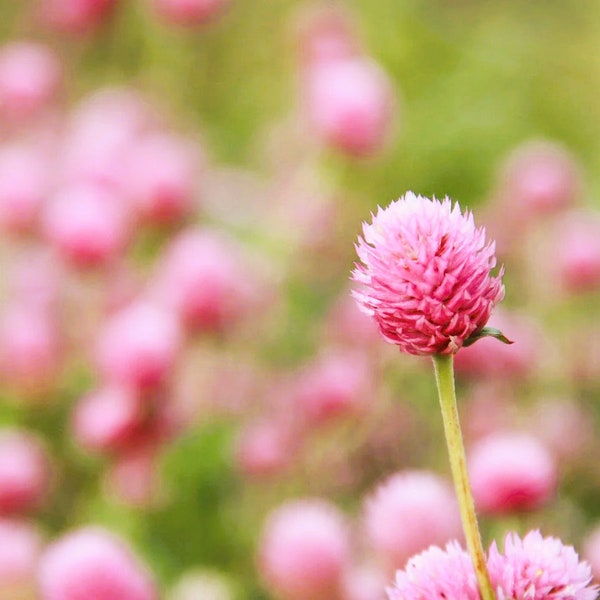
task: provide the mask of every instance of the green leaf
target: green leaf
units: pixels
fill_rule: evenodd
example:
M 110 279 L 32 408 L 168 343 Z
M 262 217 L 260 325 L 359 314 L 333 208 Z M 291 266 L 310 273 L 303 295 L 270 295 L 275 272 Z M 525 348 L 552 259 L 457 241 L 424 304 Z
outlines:
M 506 344 L 513 344 L 514 342 L 506 337 L 500 330 L 490 327 L 485 327 L 479 330 L 478 330 L 472 334 L 469 338 L 467 338 L 463 344 L 463 347 L 467 347 L 473 344 L 480 339 L 486 337 L 493 337 L 502 342 Z

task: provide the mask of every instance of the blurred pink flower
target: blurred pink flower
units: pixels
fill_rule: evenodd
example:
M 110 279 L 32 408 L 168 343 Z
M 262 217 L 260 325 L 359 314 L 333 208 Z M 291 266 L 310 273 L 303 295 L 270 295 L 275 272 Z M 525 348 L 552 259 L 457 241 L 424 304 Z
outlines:
M 86 450 L 99 452 L 114 451 L 121 449 L 128 444 L 138 431 L 142 425 L 144 413 L 141 400 L 137 392 L 133 389 L 115 385 L 108 385 L 84 395 L 78 402 L 72 416 L 72 428 L 75 439 Z
M 580 562 L 577 554 L 571 546 L 566 546 L 556 538 L 543 538 L 538 531 L 531 531 L 521 540 L 514 532 L 506 535 L 504 553 L 500 553 L 494 541 L 491 546 L 486 563 L 497 600 L 595 600 L 598 595 L 597 586 L 590 586 L 591 572 L 588 563 Z M 394 585 L 388 589 L 388 600 L 421 600 L 437 598 L 445 598 L 449 600 L 479 600 L 480 596 L 470 557 L 457 543 L 449 543 L 444 550 L 434 546 L 409 560 L 404 570 L 397 572 Z
M 458 505 L 451 485 L 439 476 L 426 471 L 408 471 L 393 475 L 380 485 L 365 503 L 364 524 L 366 536 L 369 543 L 388 570 L 401 568 L 409 557 L 433 544 L 442 544 L 454 538 L 462 539 L 462 530 Z
M 580 562 L 577 554 L 572 546 L 565 546 L 559 539 L 551 537 L 543 538 L 539 531 L 531 531 L 522 540 L 516 533 L 508 533 L 505 538 L 503 554 L 498 549 L 494 541 L 490 548 L 487 564 L 492 584 L 496 590 L 497 600 L 527 599 L 532 600 L 595 600 L 598 595 L 598 587 L 589 585 L 592 578 L 590 566 L 585 562 Z
M 403 570 L 398 571 L 393 585 L 387 591 L 389 600 L 432 600 L 436 598 L 451 600 L 480 600 L 477 581 L 470 557 L 456 542 L 451 542 L 446 545 L 445 550 L 433 545 L 428 549 L 410 559 Z M 525 600 L 525 596 L 519 599 Z
M 154 111 L 146 100 L 132 88 L 122 87 L 105 87 L 86 97 L 70 115 L 67 128 L 59 154 L 59 175 L 63 185 L 68 186 L 82 182 L 109 187 L 115 192 L 122 195 L 126 186 L 130 158 L 135 152 L 140 139 L 155 123 Z
M 329 351 L 305 367 L 298 375 L 293 391 L 296 408 L 310 425 L 322 424 L 343 417 L 362 413 L 369 403 L 373 394 L 373 383 L 370 376 L 370 366 L 365 356 L 357 352 L 339 351 Z
M 549 270 L 553 271 L 561 288 L 570 293 L 578 293 L 600 289 L 600 212 L 591 210 L 583 211 L 574 211 L 562 216 L 552 243 L 554 247 L 560 248 L 560 252 L 547 257 Z
M 29 308 L 34 309 L 46 314 L 51 315 L 58 305 L 63 284 L 63 274 L 52 252 L 44 245 L 37 246 L 32 245 L 27 248 L 19 248 L 18 252 L 13 258 L 8 266 L 6 276 L 10 300 L 14 304 L 26 304 Z
M 0 48 L 0 120 L 20 122 L 39 114 L 41 110 L 49 107 L 57 99 L 62 86 L 62 68 L 58 58 L 49 48 L 34 42 L 20 41 L 7 44 Z
M 179 316 L 187 327 L 194 331 L 222 331 L 236 326 L 243 316 L 250 314 L 254 307 L 256 286 L 249 268 L 242 255 L 242 249 L 231 239 L 215 230 L 199 228 L 190 228 L 172 239 L 161 259 L 154 283 L 153 294 L 158 301 L 172 308 Z
M 32 524 L 22 520 L 2 518 L 0 522 L 0 597 L 7 598 L 9 592 L 13 593 L 15 598 L 35 598 L 33 591 L 35 584 L 38 560 L 42 550 L 42 538 L 36 527 Z
M 339 60 L 323 61 L 309 67 L 306 74 L 306 99 L 308 118 L 316 133 L 326 144 L 354 156 L 369 156 L 382 150 L 391 132 L 395 105 L 390 82 L 386 75 L 376 63 L 365 58 L 348 58 Z
M 135 210 L 143 220 L 156 225 L 167 225 L 178 221 L 193 211 L 195 198 L 197 170 L 197 158 L 195 149 L 190 142 L 172 135 L 161 134 L 143 136 L 135 145 L 135 151 L 129 156 L 125 181 L 125 193 L 132 202 Z
M 61 335 L 53 315 L 43 306 L 38 306 L 34 302 L 30 304 L 19 299 L 5 310 L 0 321 L 0 371 L 3 381 L 22 393 L 37 395 L 48 390 L 57 380 L 60 374 L 63 360 Z
M 104 22 L 110 15 L 117 4 L 117 0 L 37 0 L 39 13 L 42 20 L 53 28 L 64 32 L 80 34 L 88 33 Z
M 386 579 L 383 573 L 376 568 L 368 565 L 361 565 L 353 568 L 345 574 L 344 580 L 344 591 L 342 596 L 343 600 L 385 600 L 386 595 L 385 591 L 386 585 Z
M 502 299 L 504 292 L 500 275 L 492 276 L 491 271 L 496 265 L 493 242 L 486 242 L 484 229 L 475 227 L 471 213 L 461 214 L 459 204 L 452 205 L 448 197 L 444 201 L 432 200 L 409 192 L 385 209 L 379 209 L 371 224 L 363 224 L 363 237 L 359 237 L 357 250 L 360 260 L 353 273 L 353 279 L 358 285 L 353 294 L 362 309 L 374 318 L 386 340 L 399 346 L 402 351 L 417 355 L 452 354 L 459 350 L 467 339 L 485 326 L 496 303 Z
M 492 514 L 523 510 L 532 510 L 540 507 L 554 496 L 558 477 L 557 466 L 553 457 L 541 442 L 533 436 L 525 433 L 497 432 L 475 442 L 468 452 L 468 466 L 474 500 L 477 509 L 482 512 Z
M 46 237 L 65 261 L 79 268 L 89 268 L 105 266 L 116 259 L 124 251 L 130 236 L 130 226 L 127 212 L 120 197 L 99 187 L 86 184 L 79 184 L 64 189 L 51 199 L 43 216 L 43 226 Z
M 90 600 L 95 599 L 136 600 L 156 600 L 158 595 L 149 572 L 139 562 L 122 540 L 108 531 L 98 527 L 86 527 L 68 533 L 50 545 L 43 554 L 40 562 L 39 575 L 41 596 L 42 600 Z
M 159 387 L 166 383 L 173 373 L 183 345 L 183 335 L 178 319 L 172 311 L 142 299 L 134 302 L 112 315 L 102 327 L 96 344 L 96 359 L 99 370 L 110 382 L 132 387 L 138 390 L 146 390 Z
M 328 600 L 339 596 L 343 572 L 349 562 L 349 533 L 343 516 L 336 507 L 324 501 L 315 499 L 305 499 L 284 504 L 270 514 L 262 532 L 259 548 L 259 571 L 268 588 L 279 594 L 284 600 Z
M 49 458 L 45 449 L 36 436 L 24 430 L 12 429 L 2 429 L 0 433 L 0 514 L 10 514 L 27 512 L 39 508 L 47 497 L 49 491 L 51 475 Z
M 500 185 L 500 194 L 506 202 L 506 212 L 527 217 L 557 212 L 572 205 L 580 195 L 582 184 L 579 171 L 574 160 L 563 147 L 556 143 L 539 141 L 530 141 L 516 148 L 508 159 L 502 170 Z
M 195 26 L 204 24 L 216 18 L 225 8 L 229 4 L 229 0 L 152 0 L 156 11 L 166 23 L 185 26 Z
M 359 45 L 357 40 L 356 25 L 350 15 L 339 5 L 329 5 L 322 4 L 315 6 L 302 7 L 296 25 L 299 50 L 301 62 L 308 66 L 326 61 L 345 59 L 358 55 Z
M 236 443 L 235 456 L 237 465 L 243 474 L 250 477 L 262 478 L 275 476 L 283 472 L 289 467 L 296 455 L 296 450 L 298 443 L 297 436 L 287 424 L 279 422 L 276 418 L 264 418 L 264 419 L 250 423 L 241 430 Z
M 22 233 L 34 231 L 41 207 L 50 190 L 49 162 L 40 150 L 32 146 L 12 144 L 0 147 L 0 227 L 4 230 L 11 233 Z

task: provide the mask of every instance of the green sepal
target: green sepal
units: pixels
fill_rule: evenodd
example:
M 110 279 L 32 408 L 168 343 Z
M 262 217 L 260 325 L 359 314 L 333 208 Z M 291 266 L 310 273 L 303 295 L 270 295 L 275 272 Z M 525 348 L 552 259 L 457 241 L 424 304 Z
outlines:
M 486 337 L 493 337 L 498 340 L 506 344 L 513 344 L 514 342 L 506 337 L 500 330 L 490 327 L 485 327 L 481 329 L 476 331 L 468 338 L 463 342 L 463 347 L 467 347 L 473 344 L 480 339 Z

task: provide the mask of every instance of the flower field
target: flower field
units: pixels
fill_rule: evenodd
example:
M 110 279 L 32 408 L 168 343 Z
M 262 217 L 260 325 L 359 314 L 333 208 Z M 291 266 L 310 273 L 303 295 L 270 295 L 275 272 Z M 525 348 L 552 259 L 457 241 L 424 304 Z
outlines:
M 0 6 L 0 600 L 594 600 L 600 583 L 600 223 L 600 5 L 594 2 L 437 0 L 325 2 L 290 0 L 5 0 Z M 462 432 L 447 419 L 455 390 Z

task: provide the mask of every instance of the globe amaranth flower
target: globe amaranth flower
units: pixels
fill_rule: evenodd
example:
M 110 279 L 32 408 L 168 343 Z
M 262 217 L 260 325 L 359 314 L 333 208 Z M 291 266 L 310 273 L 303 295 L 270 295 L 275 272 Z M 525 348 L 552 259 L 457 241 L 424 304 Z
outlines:
M 584 561 L 580 562 L 578 555 L 572 546 L 564 545 L 559 539 L 551 537 L 544 538 L 538 530 L 529 532 L 522 540 L 514 533 L 507 534 L 504 545 L 504 552 L 501 554 L 494 542 L 490 548 L 487 564 L 492 584 L 496 592 L 497 600 L 595 600 L 598 596 L 598 587 L 590 584 L 592 577 L 590 565 Z
M 437 546 L 433 546 L 409 559 L 404 570 L 396 572 L 396 578 L 393 586 L 387 589 L 388 600 L 433 600 L 438 599 L 459 600 L 480 600 L 476 577 L 469 554 L 456 542 L 449 542 L 443 550 Z
M 598 596 L 598 587 L 591 584 L 591 568 L 585 561 L 581 561 L 573 548 L 552 537 L 543 538 L 539 531 L 531 531 L 522 539 L 512 532 L 506 536 L 503 553 L 493 543 L 488 553 L 487 566 L 497 600 L 595 600 Z M 444 550 L 434 546 L 410 559 L 403 570 L 397 572 L 394 585 L 387 589 L 388 600 L 432 600 L 444 598 L 450 600 L 480 600 L 475 573 L 468 553 L 455 542 L 450 542 Z
M 399 346 L 402 351 L 415 355 L 454 354 L 470 337 L 483 329 L 494 307 L 503 297 L 502 272 L 495 276 L 491 272 L 496 265 L 494 243 L 486 240 L 484 228 L 476 228 L 471 212 L 462 213 L 458 204 L 447 199 L 440 201 L 408 193 L 384 209 L 380 208 L 370 224 L 363 224 L 363 237 L 359 237 L 356 247 L 360 261 L 353 272 L 353 278 L 360 286 L 352 292 L 362 310 L 373 317 L 386 340 Z

